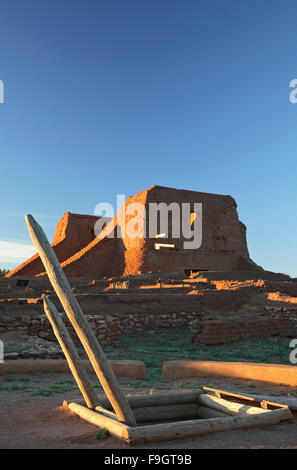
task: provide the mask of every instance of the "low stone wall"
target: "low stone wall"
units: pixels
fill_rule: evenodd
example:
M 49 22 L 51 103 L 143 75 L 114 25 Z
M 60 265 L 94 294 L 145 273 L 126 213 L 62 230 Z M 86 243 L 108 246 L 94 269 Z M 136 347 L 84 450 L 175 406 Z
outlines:
M 297 337 L 297 329 L 295 323 L 288 318 L 279 316 L 280 317 L 263 317 L 250 320 L 246 320 L 236 319 L 227 321 L 213 320 L 202 322 L 198 320 L 193 321 L 191 325 L 191 339 L 192 343 L 197 345 L 201 343 L 208 345 L 213 345 L 228 342 L 235 340 L 249 338 L 256 338 L 268 336 L 278 336 Z
M 127 331 L 140 331 L 144 329 L 164 329 L 189 328 L 190 323 L 200 315 L 194 312 L 182 312 L 180 313 L 154 314 L 134 314 L 117 313 L 113 315 L 99 314 L 101 315 L 85 315 L 88 321 L 100 343 L 104 346 L 118 346 L 121 333 Z M 9 331 L 19 331 L 32 336 L 38 336 L 48 341 L 56 341 L 50 323 L 45 315 L 21 316 L 2 315 L 0 319 L 0 339 L 2 333 Z M 66 315 L 64 313 L 62 317 L 74 342 L 80 344 L 79 340 L 75 332 Z
M 247 287 L 240 290 L 218 290 L 211 288 L 203 290 L 197 290 L 193 289 L 192 293 L 183 292 L 187 289 L 181 289 L 182 293 L 172 293 L 170 289 L 154 289 L 158 292 L 150 292 L 146 289 L 139 289 L 139 293 L 130 293 L 123 289 L 117 289 L 121 293 L 80 293 L 73 287 L 73 292 L 85 315 L 92 315 L 98 313 L 107 315 L 122 314 L 156 314 L 160 315 L 164 313 L 168 314 L 177 313 L 185 311 L 192 312 L 220 312 L 224 313 L 235 312 L 244 304 L 248 303 L 250 297 L 257 288 L 253 287 Z M 42 297 L 32 297 L 33 293 L 27 292 L 25 293 L 31 297 L 15 297 L 0 299 L 0 316 L 9 314 L 22 316 L 23 315 L 44 314 Z M 62 307 L 56 295 L 52 293 L 47 294 L 50 300 L 57 306 L 58 310 L 62 311 Z
M 0 340 L 1 338 L 1 334 L 10 331 L 21 332 L 33 336 L 37 336 L 48 341 L 57 341 L 55 337 L 50 323 L 45 315 L 23 316 L 12 316 L 2 316 L 0 319 Z M 114 319 L 108 315 L 102 315 L 98 316 L 92 315 L 86 315 L 86 319 L 87 319 L 99 341 L 104 345 L 117 346 L 119 342 L 120 334 L 120 329 L 115 323 Z M 66 315 L 64 313 L 62 317 L 71 337 L 75 343 L 80 344 L 80 342 L 73 328 Z

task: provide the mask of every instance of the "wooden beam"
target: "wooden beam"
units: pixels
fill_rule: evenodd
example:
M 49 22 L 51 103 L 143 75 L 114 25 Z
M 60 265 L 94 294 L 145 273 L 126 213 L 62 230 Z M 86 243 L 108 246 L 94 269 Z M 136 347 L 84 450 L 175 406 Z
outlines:
M 208 433 L 238 429 L 243 429 L 255 426 L 277 424 L 282 420 L 291 419 L 292 415 L 289 409 L 281 408 L 283 409 L 272 410 L 265 413 L 259 413 L 254 415 L 240 416 L 230 416 L 222 418 L 217 418 L 194 420 L 176 422 L 134 427 L 127 428 L 124 433 L 125 438 L 132 444 L 145 444 L 149 442 L 163 441 L 168 440 L 186 438 Z
M 167 405 L 148 406 L 133 408 L 134 415 L 138 423 L 149 423 L 173 420 L 192 418 L 198 418 L 198 413 L 199 407 L 198 402 L 194 403 Z M 108 411 L 103 409 L 100 406 L 95 408 L 96 411 Z
M 251 401 L 254 402 L 258 400 L 254 399 L 256 398 L 249 395 L 243 394 L 245 395 L 241 394 L 235 393 L 212 388 L 203 386 L 203 391 L 206 392 L 213 392 L 216 396 L 220 398 L 225 397 L 235 398 L 241 400 Z
M 198 409 L 198 413 L 197 418 L 204 419 L 215 418 L 222 417 L 226 417 L 226 414 L 213 409 L 209 408 L 205 406 L 199 406 Z
M 138 423 L 151 423 L 172 420 L 196 418 L 200 417 L 199 414 L 200 407 L 197 402 L 195 403 L 180 404 L 170 405 L 165 405 L 147 406 L 143 407 L 133 408 L 134 415 Z M 108 417 L 118 421 L 115 413 L 99 405 L 95 407 L 95 411 L 97 411 L 101 414 Z M 223 414 L 216 412 L 216 417 Z M 81 402 L 76 403 L 83 406 Z
M 111 411 L 106 409 L 103 407 L 99 405 L 98 404 L 95 408 L 95 411 L 97 411 L 102 415 L 106 416 L 114 420 L 118 421 L 118 419 L 115 413 Z
M 82 363 L 72 339 L 55 306 L 48 298 L 45 294 L 42 295 L 44 310 L 51 325 L 54 333 L 64 353 L 70 369 L 83 396 L 88 407 L 93 409 L 99 404 L 99 400 L 90 382 L 86 371 Z
M 241 415 L 246 415 L 264 413 L 268 413 L 271 411 L 269 410 L 253 406 L 241 404 L 242 403 L 237 403 L 220 398 L 215 396 L 211 396 L 206 394 L 202 394 L 199 398 L 199 403 L 208 407 L 232 416 Z
M 240 394 L 207 387 L 203 387 L 203 390 L 207 392 L 209 391 L 214 392 L 216 397 L 223 398 L 229 400 L 231 397 L 231 400 L 239 403 L 243 403 L 248 404 L 253 403 L 257 406 L 267 409 L 272 409 L 284 407 L 289 407 L 292 409 L 296 409 L 297 404 L 297 400 L 288 399 L 281 397 L 275 397 L 262 395 Z
M 212 417 L 209 419 L 200 419 L 185 421 L 179 421 L 168 423 L 156 424 L 134 427 L 128 426 L 102 414 L 75 403 L 70 403 L 64 402 L 64 406 L 66 405 L 71 411 L 87 421 L 101 428 L 105 428 L 113 435 L 122 439 L 130 444 L 142 444 L 161 441 L 187 438 L 209 433 L 249 428 L 255 426 L 259 426 L 277 424 L 284 420 L 288 420 L 292 418 L 292 414 L 289 409 L 285 408 L 270 410 L 265 413 L 259 413 L 251 415 L 245 415 L 218 417 Z M 206 413 L 209 415 L 220 412 L 208 409 L 210 413 Z M 207 407 L 201 406 L 200 409 L 205 408 L 207 412 Z
M 133 410 L 140 407 L 150 407 L 160 405 L 173 405 L 177 404 L 198 403 L 199 396 L 204 392 L 201 391 L 188 391 L 184 392 L 180 392 L 164 393 L 148 395 L 140 395 L 130 396 L 126 397 L 130 406 Z M 100 405 L 107 409 L 111 409 L 110 402 L 105 398 L 100 398 Z
M 125 435 L 127 438 L 127 431 L 130 427 L 98 412 L 89 409 L 84 406 L 78 404 L 74 402 L 68 403 L 64 401 L 64 406 L 67 406 L 67 408 L 80 417 L 90 423 L 101 428 L 107 429 L 112 436 L 119 437 L 125 439 Z
M 78 302 L 72 291 L 53 249 L 50 244 L 43 230 L 30 213 L 25 217 L 31 238 L 36 248 L 43 263 L 49 279 L 68 317 L 80 340 L 85 349 L 100 382 L 107 396 L 110 401 L 117 416 L 120 421 L 133 426 L 137 425 L 135 418 L 129 404 L 122 391 L 98 341 L 93 331 L 88 323 Z
M 297 398 L 291 397 L 278 396 L 266 395 L 261 395 L 245 394 L 244 397 L 247 398 L 251 399 L 255 402 L 265 402 L 269 405 L 277 405 L 279 406 L 284 405 L 288 407 L 293 411 L 297 411 Z M 230 394 L 230 396 L 236 394 Z

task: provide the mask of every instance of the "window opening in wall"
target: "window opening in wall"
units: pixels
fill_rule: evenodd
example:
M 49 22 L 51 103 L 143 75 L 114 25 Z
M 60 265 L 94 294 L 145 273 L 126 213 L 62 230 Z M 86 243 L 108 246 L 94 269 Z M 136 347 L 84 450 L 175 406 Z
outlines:
M 154 248 L 155 246 L 155 250 L 160 250 L 160 248 L 165 249 L 163 248 L 168 249 L 166 248 L 170 249 L 175 248 L 175 245 L 173 244 L 169 244 L 155 243 Z
M 166 233 L 160 233 L 162 234 L 158 234 L 154 237 L 157 238 L 166 238 Z

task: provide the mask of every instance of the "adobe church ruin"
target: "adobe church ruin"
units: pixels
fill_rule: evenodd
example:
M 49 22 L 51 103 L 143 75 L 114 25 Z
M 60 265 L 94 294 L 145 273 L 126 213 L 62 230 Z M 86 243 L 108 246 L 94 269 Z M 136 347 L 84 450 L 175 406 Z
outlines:
M 109 239 L 108 228 L 102 237 L 96 237 L 94 231 L 94 225 L 101 217 L 94 216 L 65 213 L 58 223 L 52 244 L 54 250 L 66 275 L 70 277 L 88 277 L 96 279 L 103 277 L 123 276 L 151 272 L 181 272 L 207 270 L 232 271 L 255 271 L 263 269 L 250 260 L 246 239 L 246 227 L 238 218 L 236 201 L 230 196 L 220 195 L 176 189 L 159 186 L 152 187 L 128 198 L 121 210 L 127 208 L 129 204 L 136 202 L 141 204 L 147 209 L 144 217 L 148 217 L 150 203 L 180 204 L 189 203 L 191 208 L 197 203 L 202 203 L 203 222 L 202 227 L 202 245 L 196 249 L 183 249 L 184 238 L 172 238 L 172 221 L 169 220 L 168 233 L 164 234 L 156 234 L 156 238 L 132 238 L 124 234 L 122 238 L 117 237 L 123 223 L 118 214 L 110 221 L 115 228 L 115 237 Z M 36 276 L 45 275 L 43 266 L 37 254 L 8 273 L 6 277 L 25 276 Z M 127 215 L 125 210 L 125 225 L 132 219 L 134 215 Z

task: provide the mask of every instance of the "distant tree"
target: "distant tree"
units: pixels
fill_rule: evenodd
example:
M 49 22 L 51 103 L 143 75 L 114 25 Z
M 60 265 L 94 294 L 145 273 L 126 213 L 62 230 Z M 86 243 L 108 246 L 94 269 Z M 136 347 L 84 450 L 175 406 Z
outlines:
M 5 276 L 9 271 L 10 270 L 4 269 L 0 269 L 0 278 Z

